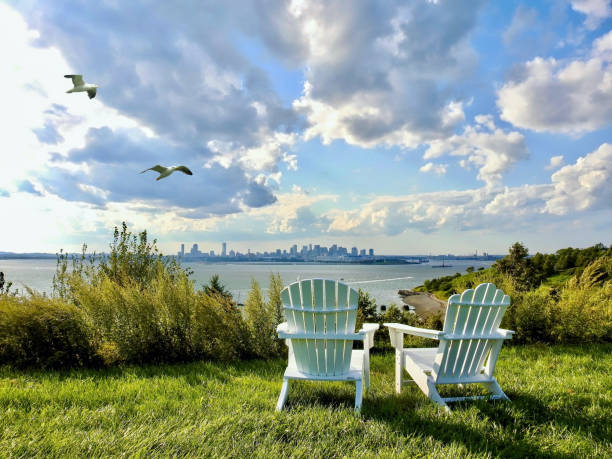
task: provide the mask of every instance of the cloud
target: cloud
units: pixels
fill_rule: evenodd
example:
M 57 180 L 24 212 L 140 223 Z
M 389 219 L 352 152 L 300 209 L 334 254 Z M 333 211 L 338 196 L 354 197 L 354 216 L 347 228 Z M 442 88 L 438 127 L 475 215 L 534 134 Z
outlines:
M 554 156 L 550 158 L 550 162 L 548 166 L 546 166 L 546 169 L 549 170 L 555 169 L 563 165 L 564 163 L 564 159 L 563 155 L 557 155 L 559 156 Z
M 17 189 L 19 191 L 39 196 L 44 196 L 41 192 L 37 190 L 32 182 L 28 180 L 23 180 L 18 184 Z
M 168 206 L 172 208 L 182 209 L 185 215 L 227 214 L 241 210 L 242 206 L 258 207 L 272 203 L 276 199 L 266 176 L 262 174 L 252 178 L 236 165 L 223 167 L 218 164 L 203 167 L 208 153 L 205 149 L 192 150 L 188 147 L 173 144 L 160 138 L 148 138 L 138 131 L 125 129 L 117 131 L 104 127 L 89 129 L 84 147 L 71 150 L 63 157 L 54 156 L 52 161 L 38 175 L 38 180 L 50 192 L 66 200 L 83 202 L 105 208 L 111 202 L 126 202 L 133 201 L 153 203 L 158 207 Z M 160 181 L 153 180 L 156 174 L 149 172 L 139 174 L 143 170 L 156 164 L 169 165 L 174 164 L 186 164 L 193 172 L 193 177 L 176 173 Z
M 427 140 L 448 136 L 464 118 L 462 100 L 453 97 L 453 91 L 470 73 L 476 64 L 476 56 L 469 44 L 469 37 L 477 17 L 479 1 L 466 8 L 454 2 L 388 2 L 380 3 L 355 2 L 349 10 L 342 2 L 301 2 L 300 8 L 294 8 L 293 15 L 299 20 L 296 30 L 308 51 L 306 57 L 306 79 L 302 96 L 294 101 L 293 108 L 306 118 L 305 140 L 319 136 L 326 145 L 338 138 L 362 147 L 389 146 L 414 147 Z
M 516 79 L 503 85 L 497 92 L 497 104 L 501 111 L 500 117 L 518 127 L 540 132 L 551 132 L 579 134 L 604 127 L 612 122 L 612 35 L 612 31 L 594 41 L 589 58 L 564 61 L 559 61 L 553 58 L 545 59 L 539 57 L 527 62 Z
M 1 146 L 28 152 L 2 179 L 1 187 L 33 176 L 43 189 L 66 201 L 85 203 L 106 211 L 117 203 L 163 206 L 189 217 L 232 214 L 253 207 L 265 206 L 275 202 L 275 188 L 269 179 L 280 182 L 283 169 L 297 169 L 297 157 L 290 152 L 298 137 L 294 131 L 297 118 L 291 109 L 285 107 L 273 89 L 266 73 L 243 52 L 235 38 L 246 19 L 239 14 L 223 16 L 223 10 L 200 8 L 195 12 L 190 8 L 168 10 L 163 6 L 135 4 L 119 9 L 109 2 L 88 6 L 60 1 L 51 4 L 45 2 L 16 5 L 23 17 L 8 6 L 0 5 L 0 14 L 11 19 L 0 34 L 3 43 L 10 43 L 8 58 L 13 62 L 7 83 L 0 88 L 9 135 L 0 140 Z M 92 100 L 79 94 L 64 94 L 71 83 L 60 76 L 72 72 L 84 74 L 86 79 L 101 85 L 97 98 Z M 154 165 L 188 164 L 194 171 L 194 177 L 173 177 L 157 182 L 148 174 L 137 173 Z M 8 108 L 17 105 L 27 107 L 16 114 L 10 114 Z M 206 34 L 202 34 L 202 23 L 210 24 Z M 166 19 L 162 25 L 158 20 L 161 15 Z
M 570 2 L 573 10 L 583 14 L 586 16 L 585 21 L 585 26 L 590 30 L 597 28 L 603 20 L 612 17 L 612 8 L 609 0 L 571 0 Z
M 211 140 L 234 141 L 248 147 L 257 146 L 260 131 L 264 127 L 273 133 L 283 127 L 290 126 L 298 120 L 289 108 L 284 108 L 264 71 L 241 51 L 236 40 L 255 4 L 245 4 L 241 11 L 233 9 L 219 9 L 217 4 L 200 5 L 196 8 L 170 8 L 164 4 L 152 4 L 146 1 L 135 1 L 119 7 L 111 2 L 101 2 L 91 5 L 59 0 L 55 2 L 35 2 L 14 5 L 24 14 L 29 26 L 41 32 L 35 43 L 41 47 L 57 47 L 74 70 L 100 85 L 97 99 L 152 128 L 156 134 L 181 143 L 198 144 Z M 75 45 L 74 36 L 80 37 Z
M 492 115 L 477 115 L 473 126 L 466 126 L 462 134 L 456 134 L 444 139 L 431 141 L 424 155 L 425 159 L 437 158 L 446 155 L 465 157 L 467 158 L 459 164 L 466 168 L 474 165 L 478 170 L 478 178 L 484 181 L 489 185 L 494 185 L 500 182 L 504 173 L 519 161 L 527 158 L 529 154 L 524 136 L 516 131 L 506 132 L 495 126 Z
M 571 212 L 582 211 L 587 209 L 612 208 L 612 144 L 605 143 L 592 153 L 578 159 L 575 164 L 565 166 L 552 175 L 552 180 L 554 191 L 552 198 L 547 201 L 546 211 L 552 214 L 563 215 Z
M 361 205 L 358 209 L 348 210 L 333 209 L 322 216 L 330 220 L 326 232 L 333 234 L 374 235 L 395 236 L 410 230 L 415 230 L 428 234 L 444 229 L 455 231 L 467 231 L 508 226 L 515 228 L 533 228 L 540 223 L 558 221 L 561 217 L 584 218 L 580 213 L 602 211 L 612 213 L 612 145 L 606 143 L 593 152 L 578 159 L 575 164 L 567 165 L 552 175 L 550 184 L 523 185 L 514 187 L 495 188 L 485 187 L 477 189 L 424 193 L 405 196 L 379 196 Z
M 8 197 L 6 198 L 10 197 L 10 193 L 8 191 L 1 189 L 0 190 L 0 197 Z
M 36 135 L 38 139 L 41 143 L 52 144 L 57 144 L 63 141 L 64 139 L 53 124 L 47 121 L 43 128 L 36 128 L 32 130 Z
M 444 175 L 446 172 L 448 164 L 435 164 L 431 162 L 428 162 L 419 169 L 419 171 L 424 172 L 432 172 L 437 175 Z

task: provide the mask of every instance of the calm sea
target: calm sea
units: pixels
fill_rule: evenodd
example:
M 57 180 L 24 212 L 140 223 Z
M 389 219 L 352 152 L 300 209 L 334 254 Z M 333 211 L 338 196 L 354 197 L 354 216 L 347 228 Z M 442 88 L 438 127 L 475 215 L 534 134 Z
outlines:
M 253 277 L 266 292 L 268 286 L 270 273 L 279 273 L 285 285 L 298 279 L 319 278 L 340 279 L 352 286 L 367 291 L 377 301 L 378 305 L 402 304 L 397 292 L 401 289 L 409 289 L 422 284 L 425 280 L 457 273 L 464 273 L 468 266 L 489 267 L 493 261 L 461 260 L 446 260 L 452 266 L 441 268 L 432 268 L 430 264 L 439 264 L 439 260 L 429 264 L 411 265 L 379 265 L 337 264 L 275 263 L 222 263 L 184 262 L 182 266 L 189 266 L 194 272 L 192 278 L 199 289 L 214 274 L 219 274 L 221 281 L 233 295 L 236 302 L 245 302 Z M 0 271 L 5 272 L 5 279 L 14 283 L 13 288 L 22 289 L 25 284 L 37 291 L 51 293 L 52 281 L 56 266 L 56 261 L 51 259 L 39 260 L 0 260 Z

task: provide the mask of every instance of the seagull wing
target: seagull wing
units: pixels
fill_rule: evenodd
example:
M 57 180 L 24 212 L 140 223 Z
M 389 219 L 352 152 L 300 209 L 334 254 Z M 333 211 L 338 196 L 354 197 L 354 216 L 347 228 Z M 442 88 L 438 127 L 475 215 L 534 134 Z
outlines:
M 91 89 L 87 90 L 87 93 L 89 97 L 89 99 L 91 99 L 95 98 L 97 89 L 96 91 L 95 87 L 94 89 Z
M 164 167 L 160 165 L 156 165 L 148 169 L 143 170 L 141 173 L 143 173 L 149 170 L 151 170 L 161 173 L 165 172 L 167 169 Z
M 188 175 L 193 175 L 193 174 L 190 170 L 190 169 L 185 166 L 176 166 L 174 169 L 174 170 L 183 172 Z
M 83 79 L 82 75 L 78 74 L 73 74 L 69 75 L 64 75 L 65 78 L 71 78 L 74 86 L 77 87 L 77 86 L 81 86 L 85 84 Z

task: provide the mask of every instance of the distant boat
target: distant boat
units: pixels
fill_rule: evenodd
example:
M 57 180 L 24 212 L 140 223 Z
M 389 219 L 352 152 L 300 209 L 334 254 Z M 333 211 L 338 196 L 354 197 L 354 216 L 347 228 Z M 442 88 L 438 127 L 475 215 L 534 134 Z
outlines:
M 444 257 L 443 257 L 441 265 L 433 265 L 430 267 L 435 268 L 441 268 L 452 267 L 452 265 L 448 265 L 444 263 Z

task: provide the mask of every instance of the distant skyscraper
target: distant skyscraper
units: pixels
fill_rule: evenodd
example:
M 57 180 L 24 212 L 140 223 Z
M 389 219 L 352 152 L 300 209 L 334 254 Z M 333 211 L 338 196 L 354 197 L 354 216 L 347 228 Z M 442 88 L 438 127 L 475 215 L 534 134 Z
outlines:
M 224 258 L 227 254 L 227 243 L 223 241 L 222 246 L 221 256 L 224 256 Z
M 366 251 L 365 249 L 361 249 L 359 255 L 362 256 L 366 256 Z
M 194 256 L 196 256 L 200 254 L 197 243 L 194 243 L 190 251 L 190 254 Z
M 373 249 L 369 249 L 369 256 L 374 256 L 374 251 Z
M 351 255 L 353 256 L 357 256 L 358 254 L 358 248 L 356 247 L 352 247 L 351 250 Z
M 183 244 L 185 243 L 181 244 L 181 256 L 184 256 L 185 252 L 185 244 Z

